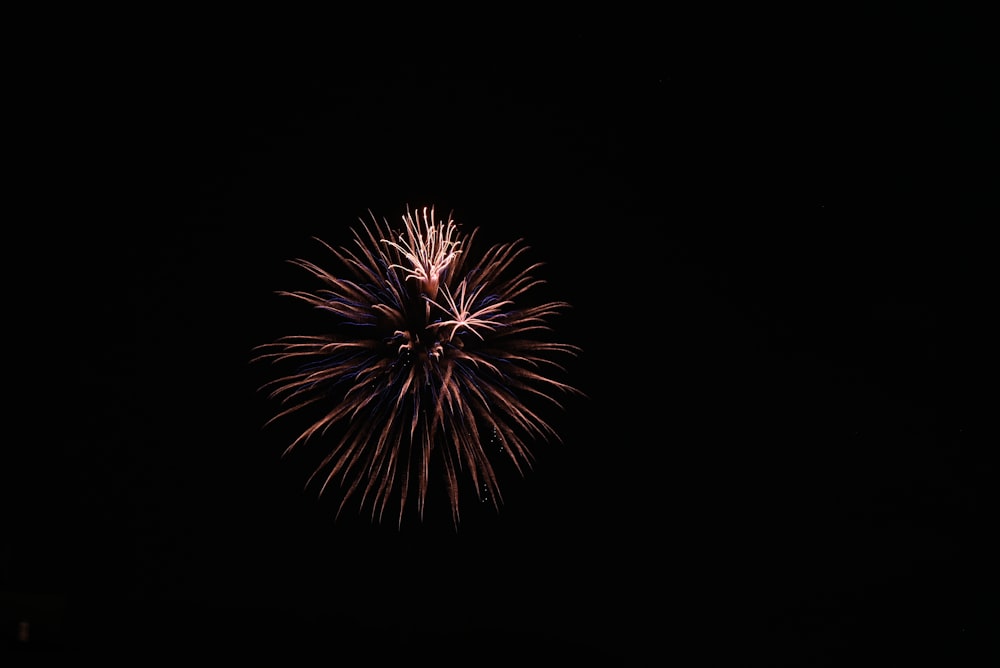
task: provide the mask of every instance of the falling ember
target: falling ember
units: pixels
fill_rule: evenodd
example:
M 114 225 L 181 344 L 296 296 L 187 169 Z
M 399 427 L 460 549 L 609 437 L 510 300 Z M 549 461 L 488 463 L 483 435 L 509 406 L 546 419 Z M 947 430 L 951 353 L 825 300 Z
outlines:
M 322 495 L 333 482 L 342 489 L 340 509 L 356 495 L 380 522 L 391 498 L 398 498 L 400 525 L 408 499 L 413 496 L 423 518 L 430 483 L 440 475 L 447 487 L 454 524 L 459 525 L 459 476 L 466 476 L 482 502 L 491 501 L 498 510 L 501 498 L 494 465 L 498 457 L 510 461 L 522 475 L 532 463 L 531 445 L 560 437 L 533 406 L 537 401 L 562 408 L 559 397 L 581 392 L 555 377 L 566 372 L 559 360 L 579 354 L 577 346 L 550 341 L 549 320 L 570 306 L 560 301 L 524 306 L 521 300 L 543 281 L 531 277 L 541 264 L 524 265 L 523 257 L 528 248 L 521 240 L 495 245 L 476 257 L 471 253 L 476 231 L 464 235 L 450 216 L 445 222 L 435 219 L 433 207 L 413 214 L 408 208 L 400 231 L 374 219 L 353 230 L 354 246 L 335 248 L 319 240 L 341 266 L 338 274 L 302 258 L 290 261 L 316 278 L 322 286 L 314 291 L 278 292 L 320 310 L 330 320 L 327 333 L 286 336 L 257 348 L 253 360 L 294 364 L 294 370 L 263 385 L 282 407 L 269 423 L 308 407 L 321 412 L 287 448 L 285 453 L 327 435 L 332 446 L 307 483 L 318 481 Z

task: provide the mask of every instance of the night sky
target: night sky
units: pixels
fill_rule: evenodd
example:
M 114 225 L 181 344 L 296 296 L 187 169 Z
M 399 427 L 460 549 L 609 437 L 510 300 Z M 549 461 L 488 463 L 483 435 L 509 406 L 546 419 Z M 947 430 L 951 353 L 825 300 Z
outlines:
M 941 119 L 966 103 L 963 52 L 939 50 L 911 25 L 884 17 L 844 38 L 808 30 L 777 37 L 695 40 L 680 29 L 622 31 L 612 42 L 596 21 L 482 44 L 474 35 L 404 42 L 389 32 L 358 48 L 264 32 L 223 39 L 216 33 L 96 38 L 52 57 L 33 84 L 25 173 L 40 175 L 17 251 L 14 344 L 14 418 L 28 425 L 8 433 L 7 500 L 0 565 L 5 647 L 17 647 L 17 624 L 28 619 L 35 649 L 198 648 L 383 654 L 576 658 L 769 656 L 800 665 L 865 645 L 969 657 L 981 647 L 990 581 L 983 580 L 986 486 L 993 470 L 976 449 L 960 358 L 946 342 L 963 320 L 960 222 L 979 215 L 956 157 L 971 134 L 962 124 L 935 133 Z M 325 259 L 313 236 L 341 246 L 368 211 L 395 224 L 407 208 L 427 205 L 495 243 L 524 237 L 546 283 L 539 293 L 574 305 L 555 325 L 560 338 L 583 349 L 566 374 L 585 394 L 551 415 L 564 443 L 537 444 L 535 469 L 524 478 L 505 474 L 501 512 L 467 499 L 457 532 L 443 498 L 432 495 L 426 518 L 373 524 L 367 515 L 335 515 L 339 498 L 303 486 L 317 449 L 281 458 L 298 425 L 294 419 L 263 428 L 276 406 L 256 390 L 272 373 L 248 362 L 254 346 L 322 324 L 313 314 L 273 291 L 316 287 L 288 258 Z

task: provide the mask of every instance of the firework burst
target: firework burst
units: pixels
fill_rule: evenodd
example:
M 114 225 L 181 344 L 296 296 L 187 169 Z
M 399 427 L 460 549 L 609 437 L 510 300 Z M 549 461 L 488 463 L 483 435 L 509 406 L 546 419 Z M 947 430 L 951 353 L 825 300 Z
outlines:
M 374 218 L 352 230 L 355 246 L 335 248 L 318 239 L 340 264 L 343 273 L 335 274 L 305 259 L 290 261 L 320 281 L 321 290 L 277 293 L 304 302 L 329 317 L 329 328 L 325 334 L 286 336 L 257 348 L 253 359 L 294 364 L 294 370 L 263 385 L 282 407 L 269 423 L 312 405 L 319 415 L 288 447 L 285 454 L 317 437 L 329 436 L 332 446 L 306 484 L 321 479 L 320 496 L 334 480 L 342 487 L 340 510 L 359 493 L 361 508 L 370 507 L 373 520 L 381 521 L 391 498 L 398 499 L 400 525 L 407 500 L 414 497 L 422 519 L 431 478 L 440 474 L 447 488 L 453 520 L 459 524 L 459 476 L 465 476 L 482 500 L 490 499 L 498 509 L 501 499 L 494 458 L 506 457 L 523 476 L 532 463 L 531 443 L 560 438 L 534 406 L 536 400 L 562 408 L 559 397 L 580 391 L 553 377 L 566 371 L 558 360 L 578 354 L 578 347 L 549 340 L 549 320 L 570 305 L 560 301 L 521 306 L 523 296 L 543 281 L 531 277 L 540 264 L 522 265 L 527 246 L 521 241 L 494 245 L 474 260 L 469 252 L 477 231 L 464 235 L 451 217 L 441 222 L 426 208 L 402 216 L 402 229 L 394 230 Z

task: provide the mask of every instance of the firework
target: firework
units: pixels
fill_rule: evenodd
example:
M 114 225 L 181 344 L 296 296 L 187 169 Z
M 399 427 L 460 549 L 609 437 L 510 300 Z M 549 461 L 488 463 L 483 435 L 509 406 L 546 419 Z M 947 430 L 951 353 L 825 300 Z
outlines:
M 427 207 L 402 216 L 402 228 L 393 230 L 373 217 L 352 230 L 354 246 L 335 248 L 317 239 L 339 263 L 340 273 L 333 273 L 305 259 L 290 260 L 322 284 L 316 291 L 277 292 L 317 308 L 330 321 L 326 333 L 286 336 L 257 348 L 253 359 L 293 365 L 294 369 L 262 386 L 282 407 L 268 423 L 311 406 L 317 416 L 286 449 L 285 453 L 325 435 L 331 447 L 306 484 L 321 480 L 319 495 L 335 480 L 342 490 L 340 511 L 353 496 L 380 522 L 391 499 L 398 499 L 400 525 L 408 499 L 414 498 L 423 519 L 429 484 L 440 475 L 447 489 L 453 520 L 458 526 L 460 475 L 499 510 L 501 497 L 495 466 L 497 457 L 507 458 L 523 476 L 534 460 L 530 447 L 536 442 L 560 439 L 539 411 L 541 403 L 562 408 L 559 398 L 581 392 L 554 377 L 566 372 L 559 360 L 579 354 L 577 346 L 550 341 L 550 319 L 570 306 L 562 300 L 522 306 L 523 297 L 543 282 L 531 276 L 541 263 L 527 265 L 522 258 L 528 249 L 523 240 L 494 245 L 475 259 L 470 253 L 478 229 L 464 235 L 450 216 L 442 222 Z

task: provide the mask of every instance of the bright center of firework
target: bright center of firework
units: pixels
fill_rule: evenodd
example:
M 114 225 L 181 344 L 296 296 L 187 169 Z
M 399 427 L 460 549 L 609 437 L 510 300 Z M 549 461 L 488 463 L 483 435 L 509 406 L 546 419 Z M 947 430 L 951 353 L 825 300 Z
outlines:
M 461 251 L 459 249 L 461 242 L 455 238 L 457 227 L 451 219 L 444 223 L 439 224 L 434 222 L 434 213 L 432 208 L 429 215 L 425 206 L 421 222 L 419 213 L 416 220 L 409 216 L 405 216 L 406 232 L 398 236 L 398 241 L 382 240 L 397 251 L 408 261 L 408 265 L 394 264 L 390 266 L 403 270 L 407 280 L 415 280 L 420 293 L 430 300 L 437 298 L 441 277 Z

